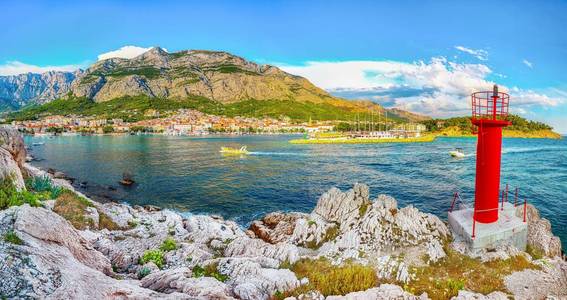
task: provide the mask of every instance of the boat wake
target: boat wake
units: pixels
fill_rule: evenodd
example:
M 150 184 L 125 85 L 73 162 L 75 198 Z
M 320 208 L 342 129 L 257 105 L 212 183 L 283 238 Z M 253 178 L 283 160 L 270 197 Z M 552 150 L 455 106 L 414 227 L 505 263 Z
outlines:
M 519 148 L 513 148 L 503 149 L 502 153 L 505 154 L 521 153 L 542 152 L 548 152 L 563 151 L 567 151 L 567 147 L 543 147 L 525 148 L 521 148 L 517 147 Z
M 306 156 L 309 154 L 305 153 L 286 152 L 249 152 L 249 155 L 268 156 Z

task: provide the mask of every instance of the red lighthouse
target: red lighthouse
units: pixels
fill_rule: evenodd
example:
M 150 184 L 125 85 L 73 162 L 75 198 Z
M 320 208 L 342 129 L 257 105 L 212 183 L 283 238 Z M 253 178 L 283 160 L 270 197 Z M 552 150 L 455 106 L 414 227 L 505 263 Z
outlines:
M 484 223 L 491 223 L 498 221 L 498 215 L 500 184 L 501 150 L 502 140 L 502 128 L 511 124 L 507 121 L 509 102 L 509 95 L 498 91 L 498 86 L 494 85 L 493 91 L 476 92 L 471 95 L 472 103 L 472 124 L 476 126 L 478 131 L 475 191 L 475 213 L 473 217 L 477 222 Z

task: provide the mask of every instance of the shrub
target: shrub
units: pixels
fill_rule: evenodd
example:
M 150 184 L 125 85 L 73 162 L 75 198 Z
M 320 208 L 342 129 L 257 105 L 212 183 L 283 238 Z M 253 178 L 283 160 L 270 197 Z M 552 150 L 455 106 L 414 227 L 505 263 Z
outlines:
M 322 258 L 317 260 L 303 259 L 291 266 L 291 270 L 300 278 L 306 277 L 309 279 L 309 283 L 300 287 L 290 294 L 298 295 L 311 290 L 319 290 L 324 296 L 333 295 L 344 295 L 351 292 L 365 290 L 375 286 L 379 283 L 376 273 L 371 267 L 349 262 L 341 266 L 334 266 L 327 260 Z
M 36 193 L 24 190 L 18 191 L 13 181 L 12 176 L 8 176 L 0 181 L 0 209 L 5 209 L 12 206 L 17 206 L 22 205 L 26 203 L 33 207 L 41 206 L 41 201 L 49 198 L 49 192 Z
M 142 267 L 138 272 L 138 279 L 141 279 L 150 274 L 151 271 L 150 268 L 146 267 Z
M 113 230 L 121 230 L 122 228 L 117 224 L 107 215 L 99 210 L 98 209 L 99 219 L 99 229 L 107 229 L 112 231 Z
M 172 238 L 169 237 L 164 240 L 159 249 L 164 252 L 172 251 L 173 250 L 177 249 L 177 245 L 175 240 Z
M 527 260 L 524 256 L 520 255 L 504 260 L 496 260 L 484 263 L 479 260 L 459 253 L 445 246 L 446 257 L 437 262 L 425 267 L 417 268 L 413 270 L 415 278 L 405 289 L 414 294 L 420 294 L 427 291 L 428 296 L 434 299 L 448 299 L 457 295 L 459 290 L 465 289 L 479 293 L 486 294 L 496 291 L 506 291 L 503 281 L 503 278 L 513 272 L 523 270 L 527 268 L 538 269 L 540 268 Z
M 80 230 L 85 229 L 94 225 L 94 223 L 92 219 L 85 217 L 86 209 L 88 207 L 93 207 L 93 204 L 86 199 L 77 195 L 73 192 L 68 190 L 64 190 L 56 200 L 53 211 L 61 216 L 67 220 L 76 228 Z
M 54 185 L 50 177 L 45 175 L 46 176 L 41 176 L 31 177 L 25 180 L 26 185 L 27 189 L 37 192 L 48 192 L 51 199 L 56 199 L 60 195 L 63 190 L 62 188 Z
M 22 245 L 23 243 L 23 241 L 18 237 L 14 231 L 8 231 L 4 236 L 4 241 L 17 245 Z
M 195 266 L 192 271 L 193 277 L 199 278 L 204 276 L 207 277 L 212 277 L 216 279 L 221 282 L 226 282 L 224 281 L 228 280 L 228 276 L 224 274 L 221 274 L 218 270 L 218 264 L 210 264 L 204 267 L 204 268 L 198 265 Z
M 145 252 L 140 260 L 140 263 L 143 264 L 150 262 L 152 262 L 161 269 L 163 266 L 165 262 L 164 256 L 162 251 L 160 250 L 149 250 Z
M 104 126 L 102 129 L 103 133 L 107 134 L 110 133 L 114 132 L 114 130 L 113 126 L 107 125 L 109 126 Z

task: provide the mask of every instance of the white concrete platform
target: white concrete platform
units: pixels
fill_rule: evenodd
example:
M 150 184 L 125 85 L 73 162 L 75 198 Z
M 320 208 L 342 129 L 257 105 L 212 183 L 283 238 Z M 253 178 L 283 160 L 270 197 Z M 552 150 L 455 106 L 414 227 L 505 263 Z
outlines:
M 503 211 L 500 207 L 498 221 L 493 223 L 487 224 L 476 222 L 475 235 L 473 240 L 472 233 L 473 226 L 472 222 L 473 208 L 457 210 L 448 213 L 449 226 L 455 236 L 466 242 L 473 252 L 483 249 L 493 249 L 500 245 L 512 245 L 521 250 L 525 250 L 527 242 L 527 223 L 523 223 L 523 219 L 515 216 L 516 209 L 513 204 L 505 202 Z

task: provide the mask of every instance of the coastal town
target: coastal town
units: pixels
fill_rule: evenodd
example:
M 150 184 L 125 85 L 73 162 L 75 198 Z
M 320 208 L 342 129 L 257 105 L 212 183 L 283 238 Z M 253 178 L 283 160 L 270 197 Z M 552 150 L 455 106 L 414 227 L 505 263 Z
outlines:
M 126 122 L 122 119 L 111 119 L 70 115 L 66 116 L 58 115 L 46 116 L 38 120 L 12 121 L 11 125 L 16 127 L 20 131 L 27 134 L 40 135 L 81 135 L 104 134 L 141 134 L 146 133 L 170 135 L 190 135 L 194 136 L 216 134 L 305 134 L 311 137 L 323 138 L 325 133 L 339 131 L 348 132 L 345 136 L 353 138 L 382 138 L 386 139 L 397 138 L 418 137 L 426 128 L 424 124 L 410 123 L 395 124 L 392 122 L 370 123 L 330 121 L 317 121 L 311 120 L 304 122 L 293 121 L 288 118 L 277 119 L 273 118 L 229 117 L 213 115 L 190 109 L 181 109 L 165 114 L 153 111 L 146 112 L 147 119 L 135 122 Z

